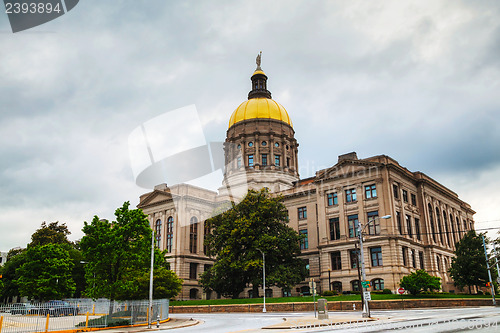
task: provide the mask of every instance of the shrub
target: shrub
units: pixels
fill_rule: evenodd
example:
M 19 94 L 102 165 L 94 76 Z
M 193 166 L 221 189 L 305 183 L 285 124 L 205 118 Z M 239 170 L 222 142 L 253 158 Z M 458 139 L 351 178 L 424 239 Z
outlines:
M 392 291 L 389 289 L 383 289 L 382 294 L 392 294 Z
M 335 292 L 333 291 L 324 291 L 322 294 L 322 296 L 334 296 L 335 294 Z
M 483 291 L 482 290 L 478 290 L 477 293 L 477 295 L 484 295 Z

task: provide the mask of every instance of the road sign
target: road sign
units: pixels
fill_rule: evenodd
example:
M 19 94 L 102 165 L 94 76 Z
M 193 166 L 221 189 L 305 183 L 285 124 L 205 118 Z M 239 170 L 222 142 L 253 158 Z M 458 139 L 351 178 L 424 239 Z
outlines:
M 398 288 L 397 292 L 402 295 L 403 294 L 405 293 L 405 289 L 401 287 L 399 288 Z
M 368 291 L 364 292 L 363 293 L 364 299 L 368 300 L 366 301 L 371 301 L 371 293 Z
M 362 281 L 361 283 L 363 288 L 367 288 L 370 287 L 370 282 L 368 281 Z

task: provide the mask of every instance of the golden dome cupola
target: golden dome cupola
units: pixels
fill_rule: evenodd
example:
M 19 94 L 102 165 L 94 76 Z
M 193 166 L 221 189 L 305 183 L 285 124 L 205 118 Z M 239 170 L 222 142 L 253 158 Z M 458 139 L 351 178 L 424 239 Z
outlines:
M 271 93 L 267 89 L 267 79 L 268 79 L 266 75 L 263 71 L 260 66 L 261 62 L 261 56 L 262 52 L 260 52 L 256 60 L 257 67 L 253 74 L 251 78 L 252 84 L 252 90 L 249 92 L 248 97 L 249 100 L 253 98 L 266 98 L 271 99 Z

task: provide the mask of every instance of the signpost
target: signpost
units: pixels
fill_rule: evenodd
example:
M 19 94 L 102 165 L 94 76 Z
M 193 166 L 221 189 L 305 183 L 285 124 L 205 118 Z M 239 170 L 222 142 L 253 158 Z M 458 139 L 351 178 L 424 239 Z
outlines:
M 368 301 L 371 301 L 371 293 L 368 291 L 364 291 L 363 294 L 364 298 Z
M 403 294 L 405 293 L 405 289 L 401 287 L 400 288 L 399 287 L 397 291 L 402 297 L 402 305 L 404 311 L 404 301 Z

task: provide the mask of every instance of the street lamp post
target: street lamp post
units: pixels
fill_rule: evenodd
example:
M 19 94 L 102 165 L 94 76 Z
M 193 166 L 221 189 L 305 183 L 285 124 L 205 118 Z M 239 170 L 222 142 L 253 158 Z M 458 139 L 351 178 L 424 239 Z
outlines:
M 154 259 L 154 246 L 155 234 L 154 229 L 152 229 L 152 233 L 151 252 L 151 258 L 150 271 L 149 292 L 149 308 L 148 325 L 149 330 L 151 327 L 151 319 L 153 315 L 153 279 Z
M 263 311 L 265 314 L 266 310 L 266 296 L 265 279 L 265 255 L 263 251 L 258 248 L 256 249 L 261 252 L 263 257 L 263 294 L 264 292 L 263 299 Z
M 363 282 L 366 281 L 366 276 L 364 256 L 363 241 L 363 229 L 378 218 L 379 219 L 387 219 L 391 218 L 391 215 L 386 215 L 381 217 L 377 217 L 369 221 L 364 227 L 358 222 L 358 233 L 360 250 L 361 272 Z M 364 294 L 367 288 L 362 283 L 363 303 L 363 307 L 362 318 L 369 318 L 370 314 L 369 303 L 367 298 Z

